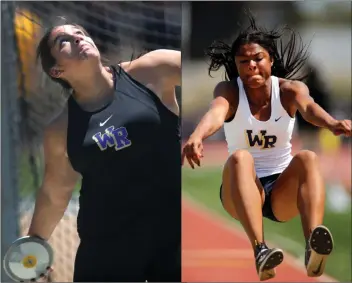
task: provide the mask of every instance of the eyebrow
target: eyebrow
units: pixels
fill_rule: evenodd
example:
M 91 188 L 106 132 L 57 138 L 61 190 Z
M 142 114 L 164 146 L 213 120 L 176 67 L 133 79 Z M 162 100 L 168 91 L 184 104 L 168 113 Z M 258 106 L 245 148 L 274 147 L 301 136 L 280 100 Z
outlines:
M 55 38 L 53 41 L 53 46 L 56 45 L 57 42 L 60 38 L 61 37 L 66 35 L 71 36 L 69 35 L 68 34 L 64 32 L 60 32 Z M 77 28 L 76 30 L 75 28 L 74 34 L 81 33 L 85 35 L 85 33 L 81 30 Z
M 74 31 L 74 33 L 80 32 L 81 33 L 85 34 L 83 30 L 82 30 L 77 27 L 73 27 Z
M 247 57 L 256 56 L 261 54 L 265 52 L 264 51 L 260 51 L 252 55 L 249 55 L 249 56 L 241 54 L 237 55 L 239 57 Z

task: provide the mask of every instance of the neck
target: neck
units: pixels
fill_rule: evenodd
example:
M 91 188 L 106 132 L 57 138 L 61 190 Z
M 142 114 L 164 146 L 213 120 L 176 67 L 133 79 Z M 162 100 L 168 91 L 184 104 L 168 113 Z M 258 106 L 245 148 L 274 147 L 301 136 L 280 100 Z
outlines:
M 113 75 L 109 68 L 101 66 L 95 70 L 90 73 L 84 72 L 84 78 L 70 82 L 71 85 L 74 91 L 73 95 L 76 101 L 83 104 L 93 104 L 105 98 L 110 94 L 114 87 Z
M 256 105 L 260 106 L 265 105 L 269 103 L 271 98 L 271 79 L 268 79 L 263 86 L 262 86 L 258 88 L 249 88 L 245 86 L 244 85 L 245 92 L 248 98 L 249 103 L 252 105 Z

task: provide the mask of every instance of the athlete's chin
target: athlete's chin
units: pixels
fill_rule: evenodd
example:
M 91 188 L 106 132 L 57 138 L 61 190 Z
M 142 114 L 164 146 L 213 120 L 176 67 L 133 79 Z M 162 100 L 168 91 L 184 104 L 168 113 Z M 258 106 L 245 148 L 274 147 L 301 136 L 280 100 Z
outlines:
M 100 54 L 94 50 L 89 49 L 84 51 L 83 51 L 79 53 L 79 59 L 82 60 L 87 60 L 91 61 L 100 60 Z

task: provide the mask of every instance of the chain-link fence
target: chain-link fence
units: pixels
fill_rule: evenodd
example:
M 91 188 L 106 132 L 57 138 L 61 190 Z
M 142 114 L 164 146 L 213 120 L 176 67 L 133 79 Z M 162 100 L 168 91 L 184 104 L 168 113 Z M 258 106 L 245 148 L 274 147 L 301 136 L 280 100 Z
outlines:
M 132 56 L 136 57 L 139 53 L 161 48 L 181 50 L 181 3 L 175 2 L 101 2 L 2 2 L 2 111 L 2 215 L 3 251 L 17 236 L 26 234 L 33 213 L 35 192 L 40 185 L 43 170 L 42 139 L 42 131 L 47 122 L 61 109 L 67 99 L 58 86 L 53 84 L 42 72 L 36 62 L 35 55 L 37 44 L 47 28 L 57 21 L 58 17 L 62 16 L 84 27 L 93 38 L 105 61 L 111 64 L 116 64 L 121 61 L 130 60 Z M 75 193 L 63 218 L 55 230 L 50 240 L 55 252 L 55 271 L 52 276 L 52 281 L 72 282 L 74 257 L 79 243 L 76 227 L 76 218 L 78 210 L 78 197 Z M 6 277 L 2 277 L 2 281 L 8 281 Z M 177 89 L 178 100 L 181 95 Z

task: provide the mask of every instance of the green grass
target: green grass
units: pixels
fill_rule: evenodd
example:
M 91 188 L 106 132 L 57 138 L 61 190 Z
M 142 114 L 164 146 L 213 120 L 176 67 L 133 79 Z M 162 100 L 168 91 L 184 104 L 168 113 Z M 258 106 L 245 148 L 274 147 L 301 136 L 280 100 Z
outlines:
M 327 274 L 341 281 L 351 281 L 351 213 L 339 214 L 326 211 L 324 223 L 330 229 L 334 236 L 335 248 L 329 259 L 326 269 Z M 222 208 L 219 198 L 219 188 L 221 181 L 221 168 L 207 168 L 193 170 L 184 167 L 182 174 L 183 183 L 182 188 L 185 193 L 194 199 L 200 202 L 210 209 L 218 213 L 228 219 L 232 219 Z M 279 247 L 283 248 L 294 256 L 299 257 L 303 256 L 304 252 L 304 239 L 299 216 L 287 223 L 278 223 L 265 219 L 264 222 L 265 236 L 268 241 L 274 243 Z M 287 239 L 294 241 L 294 244 L 287 244 Z M 240 225 L 238 221 L 234 220 L 232 221 L 238 225 Z

